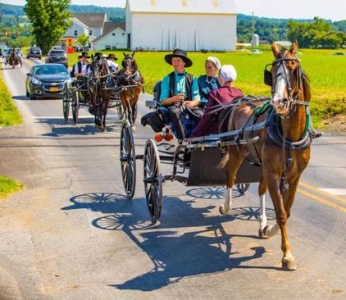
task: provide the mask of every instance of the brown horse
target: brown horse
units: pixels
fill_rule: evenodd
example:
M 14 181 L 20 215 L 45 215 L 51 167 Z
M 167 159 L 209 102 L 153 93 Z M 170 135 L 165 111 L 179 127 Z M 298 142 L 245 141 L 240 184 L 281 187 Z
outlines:
M 139 98 L 139 94 L 144 91 L 143 90 L 144 79 L 139 71 L 138 66 L 134 58 L 135 52 L 132 52 L 132 54 L 124 54 L 124 58 L 122 62 L 122 69 L 117 76 L 117 86 L 124 86 L 120 93 L 120 97 L 124 111 L 124 118 L 128 120 L 134 131 L 135 129 L 135 124 L 137 116 L 137 103 Z
M 91 99 L 92 111 L 95 117 L 95 123 L 103 132 L 106 128 L 106 123 L 107 111 L 110 100 L 111 99 L 112 85 L 111 73 L 108 66 L 107 61 L 102 55 L 95 60 L 92 61 L 92 72 L 90 76 L 88 84 L 89 84 L 90 98 Z
M 296 270 L 296 263 L 292 255 L 287 230 L 287 222 L 290 215 L 300 177 L 302 173 L 307 166 L 310 158 L 310 146 L 314 136 L 310 121 L 309 103 L 311 98 L 309 81 L 307 76 L 302 70 L 300 61 L 296 56 L 298 49 L 298 45 L 295 41 L 289 50 L 280 50 L 274 42 L 271 48 L 276 60 L 270 66 L 271 71 L 266 70 L 266 82 L 272 86 L 272 96 L 270 102 L 261 107 L 260 102 L 249 105 L 242 104 L 234 108 L 229 118 L 227 131 L 240 130 L 244 138 L 258 136 L 259 140 L 252 144 L 240 144 L 236 146 L 228 146 L 227 152 L 221 165 L 227 169 L 227 191 L 225 203 L 220 208 L 221 213 L 225 214 L 230 212 L 231 202 L 231 189 L 234 183 L 239 168 L 245 157 L 262 166 L 262 176 L 259 183 L 258 193 L 260 198 L 259 235 L 263 238 L 268 238 L 281 231 L 281 248 L 283 252 L 282 265 L 283 270 Z M 276 215 L 276 224 L 272 226 L 267 225 L 267 218 L 265 212 L 265 194 L 268 188 L 271 197 Z M 256 129 L 248 131 L 244 129 L 253 125 L 255 129 L 257 124 L 264 124 Z

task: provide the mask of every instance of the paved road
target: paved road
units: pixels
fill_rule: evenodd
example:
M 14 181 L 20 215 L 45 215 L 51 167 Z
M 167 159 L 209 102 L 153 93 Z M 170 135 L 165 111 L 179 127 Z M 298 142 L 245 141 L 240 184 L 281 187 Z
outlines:
M 223 187 L 185 187 L 178 183 L 167 182 L 164 186 L 164 203 L 161 222 L 155 226 L 151 226 L 145 200 L 142 181 L 141 160 L 137 165 L 137 188 L 133 201 L 125 200 L 120 173 L 119 158 L 119 146 L 120 122 L 114 112 L 110 114 L 108 131 L 101 133 L 93 126 L 92 119 L 85 110 L 77 126 L 63 122 L 61 100 L 44 99 L 31 101 L 25 97 L 23 75 L 28 67 L 26 63 L 21 70 L 2 70 L 16 102 L 25 117 L 25 124 L 0 130 L 0 172 L 27 184 L 25 189 L 0 203 L 0 299 L 74 299 L 262 299 L 346 299 L 346 242 L 345 237 L 346 221 L 345 162 L 342 158 L 345 152 L 346 139 L 344 135 L 328 134 L 314 143 L 312 160 L 301 181 L 289 226 L 289 234 L 298 267 L 296 272 L 282 272 L 279 236 L 265 241 L 257 238 L 258 223 L 256 219 L 258 208 L 255 183 L 245 195 L 234 193 L 234 208 L 230 216 L 219 216 L 218 207 L 223 202 L 224 192 Z M 144 143 L 153 133 L 138 125 L 135 137 L 137 153 L 141 153 Z M 268 200 L 267 210 L 271 223 L 274 218 L 272 207 Z M 143 101 L 149 95 L 142 95 L 140 112 L 144 114 Z M 163 166 L 164 173 L 170 169 Z

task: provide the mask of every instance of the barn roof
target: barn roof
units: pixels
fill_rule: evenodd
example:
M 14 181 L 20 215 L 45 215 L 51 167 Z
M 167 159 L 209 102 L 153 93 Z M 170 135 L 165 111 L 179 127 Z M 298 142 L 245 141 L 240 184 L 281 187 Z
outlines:
M 86 25 L 90 28 L 102 28 L 104 23 L 107 19 L 106 13 L 77 13 L 73 14 L 73 18 L 74 17 L 81 21 L 82 23 Z
M 237 10 L 235 5 L 234 0 L 168 0 L 127 0 L 126 7 L 129 10 L 134 13 L 170 13 L 203 14 L 236 14 Z

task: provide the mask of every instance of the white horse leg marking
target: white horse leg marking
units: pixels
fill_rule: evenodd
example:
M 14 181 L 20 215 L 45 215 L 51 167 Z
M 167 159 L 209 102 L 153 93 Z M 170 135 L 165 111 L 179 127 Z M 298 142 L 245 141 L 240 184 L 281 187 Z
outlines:
M 258 220 L 260 224 L 259 233 L 259 237 L 263 238 L 267 238 L 268 237 L 264 231 L 264 230 L 267 225 L 267 220 L 265 204 L 265 194 L 261 194 L 263 195 L 260 195 L 260 214 Z
M 227 187 L 226 194 L 226 196 L 225 201 L 223 207 L 222 204 L 219 208 L 219 210 L 222 215 L 225 215 L 230 214 L 231 210 L 232 200 L 232 188 Z

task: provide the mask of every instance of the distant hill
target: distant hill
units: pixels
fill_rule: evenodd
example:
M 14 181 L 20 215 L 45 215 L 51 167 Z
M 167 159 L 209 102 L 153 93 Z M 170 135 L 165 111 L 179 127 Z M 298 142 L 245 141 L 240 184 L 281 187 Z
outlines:
M 239 14 L 237 16 L 237 36 L 239 42 L 249 42 L 253 33 L 259 34 L 261 40 L 264 40 L 270 42 L 274 40 L 285 40 L 287 36 L 287 23 L 289 19 L 266 18 Z M 120 7 L 103 7 L 92 5 L 71 5 L 69 9 L 71 13 L 97 13 L 104 12 L 108 15 L 108 20 L 114 22 L 125 22 L 125 9 Z M 0 30 L 17 26 L 18 23 L 25 22 L 25 14 L 23 10 L 23 6 L 19 6 L 0 3 Z M 346 32 L 346 20 L 344 21 L 333 22 L 326 20 L 333 25 L 333 30 Z M 302 22 L 312 22 L 315 20 L 303 19 L 305 20 L 295 19 L 293 21 Z M 252 31 L 252 24 L 254 24 L 254 31 Z
M 72 13 L 97 13 L 104 12 L 107 14 L 109 21 L 120 22 L 125 21 L 125 12 L 124 8 L 116 7 L 103 7 L 91 5 L 82 6 L 80 5 L 70 5 L 69 10 Z M 19 6 L 0 3 L 0 25 L 2 22 L 4 17 L 5 18 L 22 17 L 26 15 L 23 10 L 23 6 Z

